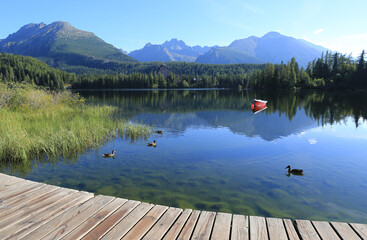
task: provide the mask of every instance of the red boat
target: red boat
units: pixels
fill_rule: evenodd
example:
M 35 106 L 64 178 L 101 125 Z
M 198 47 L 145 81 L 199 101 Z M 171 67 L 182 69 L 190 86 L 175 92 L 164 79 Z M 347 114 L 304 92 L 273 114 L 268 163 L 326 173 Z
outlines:
M 266 106 L 267 101 L 266 100 L 254 99 L 252 101 L 252 105 L 255 107 Z
M 254 99 L 252 100 L 251 109 L 252 109 L 254 114 L 264 110 L 268 107 L 266 105 L 267 101 L 266 100 Z

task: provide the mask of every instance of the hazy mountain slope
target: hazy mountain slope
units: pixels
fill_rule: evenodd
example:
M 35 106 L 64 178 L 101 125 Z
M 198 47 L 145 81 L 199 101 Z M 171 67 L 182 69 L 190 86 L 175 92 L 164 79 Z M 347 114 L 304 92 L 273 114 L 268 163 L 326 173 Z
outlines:
M 209 52 L 203 55 L 198 57 L 196 60 L 197 63 L 218 64 L 222 64 L 243 63 L 263 63 L 265 62 L 260 59 L 259 60 L 256 56 L 252 56 L 244 53 L 236 49 L 227 47 L 215 47 L 217 48 L 212 48 Z
M 305 66 L 309 62 L 318 57 L 320 57 L 323 51 L 326 53 L 327 49 L 315 45 L 304 40 L 301 40 L 286 36 L 280 34 L 276 32 L 270 32 L 263 36 L 262 38 L 258 39 L 258 44 L 255 50 L 256 56 L 268 62 L 275 63 L 279 63 L 282 61 L 287 62 L 294 56 L 298 62 L 301 66 Z
M 309 62 L 316 58 L 321 56 L 322 52 L 328 51 L 327 49 L 303 40 L 282 35 L 277 32 L 269 32 L 260 38 L 253 36 L 243 39 L 233 41 L 228 47 L 224 47 L 213 49 L 207 53 L 199 57 L 195 62 L 202 63 L 216 63 L 220 64 L 225 63 L 256 63 L 261 62 L 280 63 L 281 61 L 285 62 L 289 61 L 294 56 L 301 66 L 305 66 Z
M 177 61 L 194 62 L 197 57 L 205 53 L 210 50 L 210 47 L 206 47 L 196 46 L 192 47 L 188 46 L 182 40 L 172 39 L 169 41 L 167 41 L 160 45 L 154 45 L 150 43 L 146 44 L 144 48 L 130 52 L 128 55 L 138 60 L 143 62 L 160 61 L 168 62 L 169 61 Z

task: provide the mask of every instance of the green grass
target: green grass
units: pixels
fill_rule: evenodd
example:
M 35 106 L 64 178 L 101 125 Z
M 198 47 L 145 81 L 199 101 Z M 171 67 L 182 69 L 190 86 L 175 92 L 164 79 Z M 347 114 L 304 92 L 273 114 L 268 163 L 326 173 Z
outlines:
M 65 157 L 71 157 L 88 149 L 96 148 L 107 141 L 124 136 L 133 139 L 148 137 L 152 132 L 149 127 L 141 125 L 133 125 L 116 117 L 118 110 L 116 107 L 106 106 L 86 106 L 82 98 L 69 92 L 64 92 L 54 93 L 25 85 L 10 85 L 0 84 L 0 161 L 5 162 L 17 162 L 21 161 L 26 162 L 32 159 L 53 159 L 60 156 Z

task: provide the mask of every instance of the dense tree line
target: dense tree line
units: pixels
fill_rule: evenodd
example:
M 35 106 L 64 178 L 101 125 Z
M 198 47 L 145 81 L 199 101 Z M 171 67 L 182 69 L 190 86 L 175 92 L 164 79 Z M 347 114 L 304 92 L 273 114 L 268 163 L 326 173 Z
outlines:
M 53 68 L 52 68 L 45 63 L 41 61 L 31 57 L 22 56 L 3 53 L 0 56 L 0 82 L 22 82 L 34 84 L 47 87 L 51 89 L 63 89 L 65 84 L 69 84 L 74 82 L 76 78 L 75 74 L 69 73 Z
M 64 65 L 57 66 L 60 69 L 80 75 L 87 74 L 112 75 L 122 73 L 126 75 L 138 72 L 148 74 L 156 72 L 159 68 L 162 62 L 125 62 L 109 61 L 95 60 L 87 62 L 87 59 L 73 57 L 73 62 L 68 62 L 68 64 L 76 65 L 74 66 Z M 205 75 L 228 74 L 243 74 L 255 69 L 260 69 L 265 65 L 261 64 L 205 64 L 185 62 L 165 62 L 164 64 L 175 73 L 179 75 Z M 81 63 L 86 66 L 76 66 L 77 65 Z
M 340 89 L 346 89 L 367 88 L 367 64 L 364 59 L 365 52 L 363 51 L 358 59 L 354 60 L 349 56 L 338 53 L 327 53 L 309 63 L 306 69 L 300 68 L 295 58 L 292 58 L 287 64 L 281 63 L 280 65 L 272 64 L 266 64 L 263 69 L 254 71 L 248 78 L 247 87 L 260 89 L 271 88 L 275 89 L 284 88 L 299 88 Z
M 162 74 L 157 72 L 148 74 L 142 73 L 108 75 L 85 75 L 79 76 L 73 84 L 73 88 L 78 89 L 83 89 L 87 88 L 92 89 L 98 89 L 102 88 L 106 89 L 119 88 L 241 88 L 246 86 L 246 74 L 226 74 L 206 75 L 180 75 L 172 74 L 166 77 Z
M 77 75 L 49 67 L 48 65 L 32 57 L 19 56 L 5 53 L 0 54 L 0 82 L 25 82 L 47 87 L 51 89 L 62 89 L 67 84 L 71 84 L 73 88 L 89 88 L 93 89 L 108 88 L 241 88 L 269 89 L 308 88 L 316 89 L 367 88 L 367 64 L 364 59 L 364 50 L 357 60 L 339 53 L 327 53 L 309 63 L 306 69 L 300 67 L 294 57 L 288 63 L 259 65 L 255 64 L 230 64 L 224 65 L 189 63 L 181 62 L 167 63 L 166 67 L 172 72 L 164 75 L 157 72 L 161 63 L 125 63 L 126 69 L 120 73 L 106 74 L 85 74 Z
M 157 72 L 161 64 L 160 62 L 146 63 L 124 63 L 125 70 L 118 74 L 101 74 L 97 71 L 96 74 L 85 74 L 77 75 L 49 67 L 48 65 L 34 58 L 4 53 L 0 55 L 0 82 L 25 82 L 48 87 L 51 89 L 62 89 L 67 84 L 72 84 L 74 88 L 187 88 L 191 87 L 202 88 L 207 88 L 220 87 L 231 88 L 244 87 L 246 84 L 246 73 L 255 69 L 261 69 L 262 65 L 242 64 L 220 65 L 175 62 L 166 64 L 173 74 L 165 77 Z

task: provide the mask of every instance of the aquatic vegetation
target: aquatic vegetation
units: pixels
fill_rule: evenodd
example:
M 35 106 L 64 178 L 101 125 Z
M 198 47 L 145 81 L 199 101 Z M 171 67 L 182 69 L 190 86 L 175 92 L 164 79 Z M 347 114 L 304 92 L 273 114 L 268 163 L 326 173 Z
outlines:
M 108 106 L 88 106 L 84 104 L 84 99 L 78 95 L 67 91 L 59 92 L 53 92 L 35 88 L 29 85 L 19 84 L 0 84 L 0 161 L 7 162 L 28 161 L 33 158 L 40 159 L 46 158 L 51 159 L 61 156 L 66 157 L 71 157 L 87 149 L 96 148 L 105 142 L 124 135 L 134 139 L 144 137 L 151 133 L 149 127 L 141 125 L 135 125 L 114 117 L 119 108 Z

